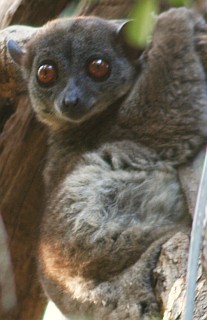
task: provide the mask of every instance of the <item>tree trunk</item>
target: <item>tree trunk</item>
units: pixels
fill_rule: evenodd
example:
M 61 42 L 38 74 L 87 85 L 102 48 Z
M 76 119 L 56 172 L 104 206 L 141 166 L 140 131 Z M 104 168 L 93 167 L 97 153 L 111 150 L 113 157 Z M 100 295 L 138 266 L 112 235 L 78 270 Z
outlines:
M 41 25 L 51 19 L 57 17 L 60 13 L 66 6 L 69 3 L 73 0 L 55 0 L 51 1 L 47 0 L 38 0 L 34 1 L 34 0 L 28 1 L 30 0 L 1 0 L 0 9 L 0 27 L 3 28 L 7 27 L 8 25 L 21 24 L 36 25 Z
M 157 266 L 154 271 L 155 289 L 156 295 L 164 314 L 163 316 L 163 320 L 180 320 L 184 319 L 186 289 L 186 283 L 187 263 L 190 240 L 188 236 L 182 233 L 178 233 L 163 245 Z M 207 285 L 206 280 L 202 272 L 202 267 L 200 262 L 199 267 L 197 281 L 194 315 L 193 320 L 206 320 L 207 314 Z
M 2 313 L 0 319 L 41 319 L 42 314 L 45 304 L 45 300 L 38 282 L 36 273 L 35 256 L 38 229 L 41 217 L 41 206 L 43 198 L 42 169 L 43 169 L 46 146 L 46 133 L 44 128 L 37 122 L 28 106 L 28 101 L 27 97 L 21 97 L 17 105 L 16 111 L 7 121 L 0 139 L 1 151 L 1 167 L 2 173 L 0 177 L 1 193 L 1 211 L 8 234 L 8 244 L 12 259 L 13 271 L 15 275 L 15 283 L 17 299 L 17 307 L 11 312 Z M 5 279 L 11 275 L 4 274 Z

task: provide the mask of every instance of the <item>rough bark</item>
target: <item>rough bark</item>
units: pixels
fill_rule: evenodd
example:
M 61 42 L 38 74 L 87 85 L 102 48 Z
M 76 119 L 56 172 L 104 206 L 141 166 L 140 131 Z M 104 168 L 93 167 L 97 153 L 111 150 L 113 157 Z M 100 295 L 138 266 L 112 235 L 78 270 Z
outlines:
M 10 311 L 0 310 L 0 319 L 5 320 L 36 320 L 41 319 L 45 303 L 45 299 L 37 279 L 35 260 L 35 251 L 37 243 L 39 225 L 41 218 L 44 191 L 42 179 L 42 173 L 46 151 L 46 143 L 47 131 L 35 119 L 30 107 L 26 93 L 26 86 L 16 65 L 12 63 L 5 47 L 6 41 L 11 33 L 17 41 L 24 42 L 34 32 L 33 28 L 11 28 L 0 31 L 0 182 L 1 212 L 8 236 L 8 241 L 15 280 L 17 307 Z M 155 291 L 165 313 L 163 320 L 182 319 L 183 305 L 183 298 L 185 291 L 186 262 L 188 255 L 189 240 L 184 234 L 177 234 L 164 245 L 155 273 L 156 284 Z M 50 1 L 2 0 L 0 6 L 0 26 L 5 27 L 12 23 L 40 24 L 56 16 L 69 1 Z M 77 14 L 94 14 L 109 18 L 125 18 L 131 10 L 131 5 L 134 1 L 111 0 L 111 1 L 102 0 L 98 3 L 93 1 L 81 1 Z M 198 166 L 194 163 L 181 169 L 180 176 L 187 196 L 191 195 L 188 201 L 192 213 L 198 184 Z M 206 313 L 207 302 L 197 304 L 206 292 L 206 286 L 201 276 L 198 281 L 198 288 L 196 306 L 196 319 L 202 319 Z M 3 269 L 5 273 L 0 278 L 1 297 L 4 292 L 2 288 L 3 280 L 10 277 L 12 271 L 6 267 L 2 269 L 0 264 L 0 275 Z M 0 233 L 0 245 L 1 253 L 6 250 L 2 242 Z M 197 161 L 202 166 L 202 154 Z M 13 293 L 12 282 L 10 284 Z M 180 293 L 175 296 L 174 292 Z M 1 265 L 5 263 L 0 260 Z
M 41 25 L 52 18 L 55 18 L 65 7 L 69 3 L 73 0 L 56 0 L 52 1 L 46 0 L 38 0 L 34 1 L 24 0 L 1 0 L 0 9 L 0 27 L 3 28 L 7 27 L 9 25 L 18 24 Z
M 45 305 L 45 300 L 38 282 L 36 273 L 35 256 L 38 228 L 41 217 L 41 207 L 43 196 L 42 172 L 44 161 L 46 146 L 45 147 L 46 136 L 45 131 L 35 119 L 28 105 L 28 99 L 22 96 L 17 106 L 16 111 L 5 124 L 3 134 L 0 139 L 1 151 L 0 157 L 2 173 L 0 177 L 1 193 L 1 211 L 7 231 L 9 239 L 9 247 L 11 255 L 13 270 L 15 277 L 15 284 L 17 300 L 17 307 L 10 312 L 2 313 L 0 319 L 40 319 Z M 10 276 L 5 273 L 5 277 Z
M 76 14 L 79 15 L 95 15 L 110 19 L 122 18 L 126 18 L 130 13 L 133 5 L 137 1 L 133 0 L 113 0 L 109 1 L 105 0 L 96 1 L 92 0 L 87 1 L 87 0 L 83 1 L 81 1 L 77 9 Z
M 14 40 L 21 45 L 23 43 L 27 41 L 36 30 L 36 28 L 29 27 L 23 26 L 11 26 L 0 31 L 0 100 L 9 98 L 11 100 L 16 100 L 21 94 L 26 93 L 26 85 L 22 78 L 21 72 L 16 64 L 14 64 L 8 52 L 6 44 L 9 39 Z M 0 108 L 3 106 L 1 104 Z
M 154 271 L 154 277 L 156 281 L 155 289 L 157 297 L 160 302 L 162 310 L 164 311 L 163 320 L 176 320 L 183 319 L 184 314 L 186 287 L 186 277 L 188 253 L 189 245 L 190 241 L 188 236 L 182 233 L 178 233 L 163 245 L 159 260 L 157 267 Z M 207 302 L 206 298 L 207 292 L 207 285 L 205 277 L 202 274 L 202 268 L 200 262 L 199 267 L 197 281 L 196 295 L 194 315 L 193 320 L 205 320 L 207 313 Z
M 135 0 L 101 0 L 97 1 L 91 0 L 82 0 L 77 8 L 76 13 L 78 15 L 95 15 L 100 16 L 104 18 L 112 19 L 121 18 L 125 18 L 131 15 L 133 15 L 133 11 L 134 5 L 139 1 Z M 166 10 L 170 7 L 169 2 L 168 4 L 166 0 L 158 0 L 157 2 L 159 6 L 159 10 L 162 11 Z

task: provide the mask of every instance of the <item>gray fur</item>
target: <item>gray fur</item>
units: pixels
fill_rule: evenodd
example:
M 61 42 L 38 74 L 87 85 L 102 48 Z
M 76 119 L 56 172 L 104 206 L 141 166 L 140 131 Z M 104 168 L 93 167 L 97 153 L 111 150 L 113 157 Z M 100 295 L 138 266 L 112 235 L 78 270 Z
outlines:
M 56 20 L 43 27 L 25 46 L 26 53 L 22 59 L 23 72 L 29 83 L 29 91 L 32 104 L 38 118 L 49 126 L 49 149 L 45 175 L 47 202 L 42 222 L 39 249 L 39 269 L 43 285 L 48 295 L 57 305 L 63 313 L 71 319 L 83 316 L 93 319 L 113 320 L 130 319 L 148 319 L 159 311 L 158 305 L 153 292 L 150 273 L 156 262 L 161 244 L 174 233 L 180 230 L 188 230 L 190 223 L 185 201 L 177 175 L 177 167 L 195 156 L 206 141 L 207 135 L 207 102 L 205 74 L 194 44 L 195 30 L 203 21 L 187 9 L 175 9 L 158 16 L 151 44 L 141 57 L 131 56 L 130 49 L 120 35 L 121 29 L 116 23 L 93 17 Z M 111 75 L 106 81 L 96 82 L 85 73 L 85 64 L 90 55 L 105 54 L 111 64 Z M 37 67 L 45 60 L 55 60 L 59 69 L 59 77 L 57 83 L 49 89 L 42 88 L 37 84 L 36 77 Z M 62 98 L 71 94 L 78 94 L 80 112 L 74 120 L 70 110 L 63 109 Z

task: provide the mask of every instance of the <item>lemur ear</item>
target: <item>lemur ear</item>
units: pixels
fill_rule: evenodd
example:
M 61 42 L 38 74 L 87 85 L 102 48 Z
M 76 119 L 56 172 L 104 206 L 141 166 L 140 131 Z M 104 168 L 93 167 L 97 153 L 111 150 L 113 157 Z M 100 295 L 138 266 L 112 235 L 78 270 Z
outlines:
M 132 20 L 121 20 L 119 25 L 117 29 L 117 33 L 119 41 L 122 43 L 123 47 L 127 54 L 131 59 L 138 60 L 145 48 L 142 48 L 140 47 L 135 43 L 130 40 L 129 34 L 129 30 L 135 22 Z
M 13 40 L 9 40 L 7 43 L 7 47 L 11 57 L 12 57 L 13 61 L 19 65 L 21 65 L 23 56 L 24 56 L 26 52 L 21 48 L 17 42 Z

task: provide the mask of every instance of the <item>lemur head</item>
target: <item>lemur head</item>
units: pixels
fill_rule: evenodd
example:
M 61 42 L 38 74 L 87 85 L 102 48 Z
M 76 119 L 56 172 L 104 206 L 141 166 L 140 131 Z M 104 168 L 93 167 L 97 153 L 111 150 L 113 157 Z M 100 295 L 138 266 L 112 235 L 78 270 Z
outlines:
M 38 30 L 26 44 L 22 49 L 12 39 L 8 43 L 8 49 L 14 61 L 20 65 L 23 71 L 24 77 L 28 83 L 29 92 L 33 108 L 40 120 L 50 125 L 58 122 L 63 123 L 72 122 L 77 123 L 82 122 L 94 115 L 101 112 L 106 109 L 112 107 L 115 101 L 125 96 L 133 85 L 135 78 L 139 72 L 139 58 L 141 53 L 140 49 L 131 47 L 125 39 L 125 27 L 128 22 L 124 21 L 109 21 L 95 17 L 81 17 L 77 18 L 72 18 L 58 19 L 50 22 Z

